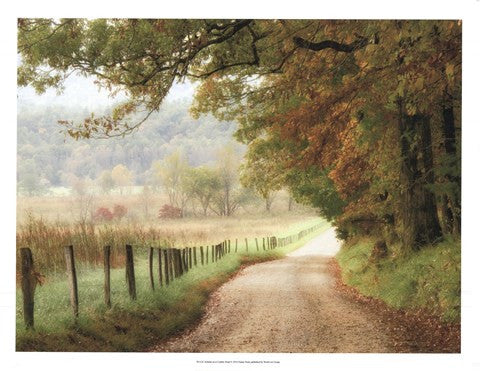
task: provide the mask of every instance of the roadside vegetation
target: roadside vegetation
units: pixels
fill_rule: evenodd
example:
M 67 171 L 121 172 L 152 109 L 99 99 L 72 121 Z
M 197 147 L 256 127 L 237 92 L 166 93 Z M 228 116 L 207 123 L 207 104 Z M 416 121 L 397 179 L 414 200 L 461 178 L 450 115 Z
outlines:
M 405 252 L 400 249 L 394 249 L 390 255 L 381 259 L 375 257 L 374 241 L 367 239 L 352 241 L 343 246 L 341 250 L 337 255 L 337 260 L 341 268 L 343 282 L 354 287 L 362 294 L 369 297 L 380 299 L 393 308 L 409 310 L 413 312 L 418 310 L 441 317 L 445 322 L 460 321 L 461 297 L 461 251 L 459 239 L 449 238 L 444 241 L 434 245 L 429 245 L 416 252 Z

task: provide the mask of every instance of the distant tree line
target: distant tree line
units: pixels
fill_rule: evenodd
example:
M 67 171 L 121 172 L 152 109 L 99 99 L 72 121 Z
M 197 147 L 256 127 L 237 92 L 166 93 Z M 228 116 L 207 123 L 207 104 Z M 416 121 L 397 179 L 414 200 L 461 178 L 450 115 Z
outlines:
M 17 158 L 17 178 L 19 191 L 25 195 L 44 194 L 52 186 L 62 186 L 71 187 L 80 179 L 96 180 L 99 176 L 103 178 L 102 189 L 112 188 L 116 183 L 107 175 L 119 164 L 125 166 L 131 174 L 130 179 L 119 180 L 123 177 L 117 173 L 117 183 L 125 180 L 129 184 L 142 184 L 147 180 L 152 164 L 156 161 L 160 161 L 178 148 L 193 166 L 197 166 L 214 162 L 219 149 L 230 141 L 236 125 L 231 122 L 221 122 L 210 116 L 195 120 L 189 114 L 189 101 L 179 101 L 174 103 L 165 103 L 160 111 L 151 117 L 139 131 L 128 137 L 108 140 L 75 140 L 61 132 L 61 128 L 56 121 L 67 117 L 76 119 L 86 114 L 84 109 L 74 110 L 66 107 L 56 106 L 51 107 L 30 105 L 20 102 L 18 107 L 17 124 L 18 141 Z M 238 144 L 234 150 L 242 152 L 242 147 Z

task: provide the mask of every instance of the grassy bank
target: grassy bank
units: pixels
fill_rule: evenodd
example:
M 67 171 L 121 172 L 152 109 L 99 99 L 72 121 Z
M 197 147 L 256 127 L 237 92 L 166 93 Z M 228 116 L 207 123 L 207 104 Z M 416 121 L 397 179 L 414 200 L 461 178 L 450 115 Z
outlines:
M 17 291 L 17 350 L 24 351 L 140 351 L 185 328 L 201 317 L 209 294 L 230 278 L 242 265 L 279 258 L 300 246 L 329 227 L 328 223 L 317 218 L 302 223 L 298 223 L 285 231 L 285 235 L 305 229 L 322 222 L 322 227 L 310 235 L 295 243 L 275 250 L 257 251 L 254 246 L 249 245 L 249 253 L 245 251 L 243 244 L 239 245 L 239 253 L 226 255 L 222 260 L 192 269 L 182 277 L 173 281 L 168 287 L 157 287 L 153 292 L 149 286 L 148 265 L 143 254 L 137 253 L 135 272 L 137 284 L 137 300 L 133 302 L 129 300 L 125 283 L 125 274 L 123 269 L 113 269 L 112 274 L 112 308 L 108 309 L 104 306 L 102 297 L 103 273 L 101 269 L 82 267 L 78 271 L 80 311 L 79 319 L 74 323 L 69 303 L 67 281 L 60 277 L 50 280 L 43 286 L 37 287 L 35 298 L 35 331 L 24 330 L 21 293 Z
M 373 241 L 364 240 L 345 245 L 337 255 L 337 260 L 342 272 L 342 279 L 347 285 L 355 287 L 363 295 L 376 298 L 386 302 L 389 306 L 399 309 L 416 310 L 420 309 L 439 316 L 446 321 L 460 321 L 460 306 L 461 288 L 460 283 L 461 271 L 460 267 L 461 259 L 460 241 L 451 239 L 432 246 L 427 246 L 417 252 L 402 253 L 396 252 L 394 248 L 387 257 L 374 262 L 370 258 L 373 247 Z

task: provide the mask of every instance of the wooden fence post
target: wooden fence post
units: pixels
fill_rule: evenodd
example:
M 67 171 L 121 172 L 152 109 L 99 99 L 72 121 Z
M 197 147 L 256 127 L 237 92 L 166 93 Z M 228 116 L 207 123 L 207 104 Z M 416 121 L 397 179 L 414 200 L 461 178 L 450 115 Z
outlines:
M 204 245 L 200 246 L 200 254 L 201 264 L 203 267 L 204 263 L 204 255 L 203 246 Z
M 159 282 L 159 286 L 162 287 L 163 285 L 162 265 L 162 251 L 160 247 L 158 250 L 158 270 Z
M 172 265 L 171 274 L 176 278 L 178 278 L 180 275 L 180 267 L 178 263 L 178 258 L 177 249 L 172 248 L 170 249 L 171 261 L 171 267 Z
M 70 291 L 70 300 L 73 311 L 74 317 L 78 317 L 78 290 L 76 272 L 74 256 L 73 250 L 73 246 L 69 245 L 64 248 L 65 255 L 66 261 L 66 268 L 68 275 L 69 279 Z
M 270 250 L 271 248 L 270 237 L 266 237 L 267 241 L 267 249 Z
M 172 282 L 175 278 L 179 277 L 179 268 L 178 268 L 176 259 L 177 259 L 176 253 L 176 249 L 172 248 L 168 248 L 169 264 L 169 268 L 170 282 Z
M 149 254 L 148 258 L 149 262 L 149 272 L 151 289 L 154 290 L 154 284 L 153 265 L 153 247 L 150 247 L 149 250 Z
M 169 267 L 169 263 L 168 248 L 163 250 L 164 262 L 165 279 L 165 283 L 168 287 L 170 281 L 169 276 L 170 278 Z M 161 276 L 161 269 L 159 266 L 160 276 Z M 160 248 L 159 250 L 159 254 L 160 254 L 162 250 Z
M 104 298 L 105 304 L 107 308 L 111 308 L 111 299 L 110 278 L 110 259 L 111 247 L 107 245 L 108 246 L 104 246 Z
M 189 269 L 192 269 L 193 265 L 192 265 L 193 263 L 192 248 L 188 248 L 189 256 Z
M 231 251 L 231 242 L 229 238 L 228 243 L 228 253 L 232 252 Z
M 193 247 L 193 254 L 194 266 L 197 266 L 197 252 L 196 247 L 197 246 Z
M 235 242 L 235 253 L 237 253 L 238 244 L 238 240 L 236 237 Z
M 134 263 L 132 246 L 130 245 L 126 245 L 126 270 L 127 282 L 129 294 L 132 300 L 136 300 L 136 288 L 135 284 Z
M 209 245 L 206 245 L 206 263 L 208 266 L 209 260 Z
M 189 266 L 188 263 L 188 250 L 187 248 L 183 248 L 182 251 L 182 255 L 184 267 L 185 274 L 186 272 L 187 274 Z
M 248 240 L 249 239 L 245 238 L 246 252 L 248 252 Z
M 262 237 L 262 245 L 264 252 L 266 248 L 265 243 L 265 237 Z
M 215 262 L 214 257 L 215 252 L 214 249 L 215 251 L 215 247 L 213 244 L 211 248 L 212 252 L 212 259 L 211 259 L 213 264 L 214 260 Z
M 173 250 L 175 251 L 177 259 L 176 258 L 179 271 L 179 276 L 182 276 L 184 272 L 182 258 L 181 254 L 181 250 L 177 249 Z
M 256 237 L 255 240 L 257 251 L 259 251 L 258 239 Z
M 23 297 L 23 314 L 25 325 L 27 329 L 33 329 L 34 325 L 34 299 L 35 283 L 33 275 L 33 259 L 32 254 L 30 248 L 20 248 L 21 262 L 21 267 L 22 281 L 21 285 Z

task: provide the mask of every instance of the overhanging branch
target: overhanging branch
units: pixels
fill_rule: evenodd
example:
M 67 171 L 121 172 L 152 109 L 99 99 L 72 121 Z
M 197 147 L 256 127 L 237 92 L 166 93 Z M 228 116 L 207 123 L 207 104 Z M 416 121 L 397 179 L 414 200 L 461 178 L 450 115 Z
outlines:
M 331 40 L 326 40 L 319 42 L 312 42 L 304 39 L 300 37 L 293 37 L 293 40 L 296 46 L 314 51 L 320 51 L 326 49 L 332 49 L 340 52 L 349 53 L 355 51 L 364 47 L 370 43 L 378 44 L 378 38 L 376 35 L 371 41 L 364 37 L 360 37 L 352 43 L 347 44 L 341 43 Z

